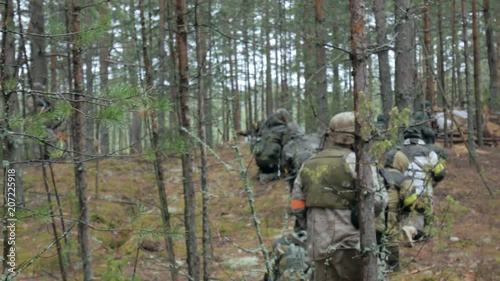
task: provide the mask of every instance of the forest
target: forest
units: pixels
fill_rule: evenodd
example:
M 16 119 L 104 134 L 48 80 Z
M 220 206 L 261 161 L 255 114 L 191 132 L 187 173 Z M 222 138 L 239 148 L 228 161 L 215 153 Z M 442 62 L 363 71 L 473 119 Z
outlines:
M 433 240 L 404 251 L 405 270 L 391 276 L 391 280 L 496 280 L 500 278 L 498 248 L 498 187 L 500 160 L 497 144 L 500 139 L 500 0 L 175 0 L 1 0 L 0 5 L 0 127 L 2 170 L 2 280 L 261 280 L 271 269 L 270 252 L 274 239 L 292 231 L 293 219 L 288 212 L 290 197 L 285 180 L 263 184 L 255 177 L 258 173 L 248 140 L 256 124 L 280 109 L 286 109 L 307 134 L 322 134 L 333 115 L 346 111 L 356 111 L 356 146 L 359 164 L 376 161 L 378 149 L 398 140 L 396 136 L 383 142 L 372 137 L 378 115 L 407 127 L 409 114 L 430 107 L 439 135 L 438 144 L 450 150 L 449 173 L 436 192 L 436 209 L 439 225 Z M 377 257 L 367 252 L 366 280 L 378 280 L 376 274 L 368 274 Z M 360 177 L 360 190 L 369 188 L 368 178 Z M 402 132 L 397 125 L 390 132 Z

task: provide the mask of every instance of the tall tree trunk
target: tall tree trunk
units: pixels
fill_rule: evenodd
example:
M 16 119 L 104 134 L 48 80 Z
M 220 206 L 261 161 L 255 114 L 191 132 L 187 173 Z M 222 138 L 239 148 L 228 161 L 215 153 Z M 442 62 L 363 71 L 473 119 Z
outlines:
M 200 281 L 198 251 L 197 242 L 196 219 L 196 208 L 195 191 L 193 183 L 192 153 L 192 149 L 188 149 L 182 155 L 182 162 L 184 197 L 185 206 L 184 209 L 184 215 L 186 231 L 186 238 L 187 260 L 189 276 L 192 281 Z M 179 86 L 180 126 L 184 128 L 180 133 L 188 147 L 190 146 L 190 136 L 185 130 L 190 131 L 190 113 L 188 97 L 189 97 L 188 57 L 187 46 L 187 23 L 185 19 L 186 9 L 186 0 L 176 0 L 176 9 L 177 31 L 176 38 L 178 54 L 179 70 Z
M 438 105 L 442 106 L 444 114 L 445 119 L 444 126 L 444 131 L 446 132 L 448 131 L 447 124 L 447 116 L 448 108 L 449 104 L 447 104 L 446 91 L 446 85 L 445 80 L 446 82 L 444 63 L 444 46 L 442 18 L 442 7 L 443 3 L 441 1 L 438 5 L 438 34 L 439 42 L 438 67 L 439 89 L 439 96 L 441 97 L 438 101 Z M 448 134 L 444 134 L 444 146 L 447 147 L 449 146 L 448 139 Z
M 134 154 L 138 154 L 142 153 L 143 149 L 141 138 L 143 133 L 141 113 L 137 111 L 132 111 L 132 120 L 131 125 L 129 131 L 129 145 L 131 146 L 130 153 Z M 136 30 L 133 28 L 128 35 L 128 43 L 124 53 L 127 54 L 126 57 L 134 58 L 140 60 L 137 51 L 138 47 Z M 127 70 L 129 76 L 128 80 L 133 88 L 138 86 L 137 80 L 138 78 L 137 70 L 134 62 L 135 60 L 131 60 L 128 65 Z M 135 27 L 135 10 L 136 10 L 134 1 L 131 1 L 129 5 L 131 19 Z M 108 134 L 107 138 L 109 139 L 109 130 L 107 128 L 103 128 L 102 135 L 103 138 L 106 138 L 105 134 Z M 107 50 L 105 54 L 101 54 L 101 57 L 107 57 Z M 105 147 L 105 142 L 101 140 L 101 145 Z M 102 48 L 100 52 L 104 52 Z M 102 71 L 107 71 L 107 67 L 106 69 Z M 103 67 L 102 63 L 100 67 Z M 105 153 L 102 149 L 102 153 Z M 109 144 L 109 140 L 107 141 Z M 106 79 L 107 82 L 107 76 Z
M 167 66 L 167 54 L 165 49 L 166 31 L 165 22 L 166 16 L 165 5 L 167 0 L 159 0 L 159 30 L 158 49 L 159 58 L 158 56 L 159 71 L 158 75 L 159 77 L 158 98 L 161 100 L 166 98 L 167 87 L 165 85 L 167 78 L 168 67 Z M 163 140 L 166 124 L 166 114 L 163 110 L 158 112 L 159 138 Z
M 296 94 L 295 98 L 296 102 L 296 111 L 297 109 L 296 122 L 301 125 L 304 119 L 303 108 L 302 109 L 303 104 L 302 101 L 303 101 L 301 93 L 302 91 L 301 74 L 302 74 L 301 69 L 301 61 L 298 59 L 296 59 L 295 66 L 297 70 L 296 73 Z M 296 35 L 295 42 L 295 48 L 298 54 L 301 54 L 302 47 L 300 37 L 302 32 L 298 31 Z
M 265 36 L 266 40 L 265 47 L 266 72 L 266 83 L 265 81 L 266 88 L 265 92 L 267 93 L 265 98 L 266 102 L 266 115 L 268 116 L 272 114 L 274 110 L 273 95 L 272 85 L 271 66 L 271 57 L 270 26 L 270 17 L 269 12 L 271 0 L 266 0 L 265 19 Z
M 103 38 L 102 42 L 100 43 L 99 56 L 99 61 L 100 69 L 99 69 L 101 81 L 100 86 L 101 91 L 105 93 L 108 89 L 109 65 L 109 55 L 111 48 L 112 40 L 112 35 L 107 33 L 106 33 Z M 99 137 L 99 147 L 100 153 L 104 154 L 108 154 L 110 149 L 109 128 L 106 124 L 98 124 L 99 129 L 96 133 Z M 100 16 L 103 17 L 107 17 L 109 12 L 108 3 L 103 3 L 104 7 L 99 10 Z
M 458 46 L 459 44 L 458 39 L 459 41 L 458 35 L 459 17 L 457 14 L 456 0 L 453 0 L 453 21 L 452 28 L 453 60 L 453 67 L 456 71 L 452 72 L 455 76 L 455 94 L 452 99 L 452 105 L 457 104 L 461 107 L 463 106 L 463 95 L 464 97 L 461 79 L 461 67 L 459 67 L 460 63 L 460 54 Z
M 173 245 L 173 240 L 170 234 L 171 224 L 170 215 L 168 209 L 168 203 L 165 185 L 164 184 L 164 171 L 162 165 L 163 158 L 161 149 L 160 130 L 157 110 L 153 109 L 149 118 L 151 129 L 151 145 L 155 155 L 154 166 L 157 186 L 159 194 L 160 206 L 162 217 L 164 235 L 169 263 L 169 267 L 172 280 L 177 280 L 177 272 L 175 268 L 175 255 Z M 139 6 L 142 46 L 142 51 L 146 80 L 146 91 L 148 95 L 152 96 L 153 100 L 158 98 L 154 90 L 153 79 L 153 73 L 148 52 L 148 43 L 145 20 L 143 0 L 139 0 Z
M 32 63 L 31 65 L 30 74 L 32 81 L 32 86 L 33 91 L 38 92 L 35 96 L 40 99 L 45 100 L 42 96 L 46 90 L 48 70 L 47 65 L 47 57 L 45 49 L 46 47 L 46 42 L 44 37 L 35 35 L 31 37 L 31 59 Z M 31 21 L 30 25 L 34 34 L 45 34 L 44 3 L 40 1 L 32 1 L 30 3 L 30 13 Z M 48 158 L 50 155 L 43 155 L 43 158 Z
M 484 144 L 483 140 L 484 132 L 483 111 L 483 107 L 481 95 L 481 83 L 480 79 L 481 71 L 480 66 L 479 43 L 477 21 L 477 0 L 472 0 L 472 24 L 473 46 L 474 68 L 474 82 L 475 104 L 475 114 L 477 142 L 479 146 L 483 146 Z
M 251 27 L 249 25 L 248 20 L 248 16 L 253 9 L 252 1 L 244 0 L 242 8 L 243 18 L 243 26 L 242 30 L 243 34 L 244 51 L 245 73 L 245 82 L 246 86 L 245 91 L 246 91 L 245 96 L 246 122 L 246 126 L 245 131 L 249 132 L 253 130 L 253 117 L 252 94 L 250 76 L 250 65 L 249 42 L 250 38 L 249 37 L 248 31 Z
M 85 51 L 84 59 L 85 67 L 86 89 L 85 93 L 87 97 L 91 101 L 84 104 L 85 111 L 84 112 L 89 115 L 92 115 L 92 111 L 94 110 L 94 104 L 91 98 L 89 98 L 93 96 L 94 79 L 93 74 L 93 55 L 94 51 L 91 49 Z M 84 126 L 85 144 L 85 152 L 89 154 L 94 154 L 94 118 L 86 118 Z
M 432 30 L 431 23 L 430 9 L 429 0 L 424 0 L 425 9 L 423 17 L 424 19 L 424 48 L 423 53 L 425 65 L 425 74 L 426 72 L 425 81 L 425 94 L 424 96 L 426 101 L 430 101 L 432 104 L 436 104 L 435 92 L 434 81 L 433 73 L 434 73 L 433 63 L 434 55 L 434 49 L 432 41 L 431 28 Z
M 496 114 L 500 114 L 500 100 L 499 98 L 500 82 L 498 70 L 498 59 L 495 47 L 495 36 L 493 28 L 494 23 L 494 19 L 491 18 L 490 11 L 490 7 L 489 0 L 483 0 L 483 8 L 486 32 L 485 33 L 488 58 L 489 74 L 490 83 L 489 84 L 489 91 L 490 93 L 488 102 L 490 111 Z M 486 123 L 488 120 L 485 120 Z
M 109 66 L 109 55 L 113 39 L 111 34 L 106 33 L 99 47 L 100 81 L 100 88 L 101 92 L 106 92 L 108 88 Z M 98 128 L 96 128 L 96 135 L 98 135 L 99 149 L 101 154 L 109 154 L 110 150 L 110 129 L 107 125 L 98 123 Z M 109 10 L 108 3 L 102 3 L 106 6 L 99 10 L 100 16 L 104 18 L 108 16 Z
M 15 39 L 14 34 L 6 30 L 15 30 L 13 4 L 12 0 L 8 0 L 3 2 L 2 25 L 2 35 L 0 55 L 0 76 L 1 90 L 0 105 L 0 121 L 7 132 L 11 130 L 9 122 L 10 118 L 14 113 L 17 96 L 16 89 L 17 83 L 15 57 Z M 9 165 L 3 165 L 3 191 L 4 205 L 6 212 L 8 206 L 12 206 L 12 185 L 7 183 L 7 178 L 14 178 L 15 185 L 14 186 L 15 204 L 14 208 L 25 203 L 19 199 L 18 180 L 22 180 L 22 170 L 20 165 L 11 163 L 19 160 L 20 150 L 19 144 L 15 138 L 11 135 L 2 133 L 0 137 L 2 141 L 0 149 L 0 159 L 8 161 Z M 3 272 L 7 272 L 10 267 L 7 263 L 9 259 L 7 256 L 13 248 L 9 243 L 9 232 L 7 227 L 8 223 L 8 216 L 5 215 L 3 219 L 3 226 L 2 230 L 4 239 L 3 244 Z M 7 175 L 15 174 L 13 177 Z
M 281 62 L 280 64 L 281 78 L 280 101 L 280 107 L 287 109 L 292 114 L 292 103 L 290 97 L 288 81 L 288 77 L 289 73 L 291 73 L 288 69 L 288 58 L 287 56 L 288 52 L 288 48 L 287 44 L 288 40 L 287 35 L 287 28 L 283 28 L 287 25 L 286 16 L 286 9 L 284 1 L 280 0 L 279 3 L 279 23 L 278 21 L 280 49 L 282 55 L 280 58 Z
M 200 177 L 202 194 L 202 232 L 203 254 L 203 281 L 211 281 L 211 272 L 212 250 L 210 226 L 209 201 L 209 196 L 210 188 L 208 180 L 208 169 L 206 141 L 206 136 L 205 107 L 206 91 L 204 87 L 206 55 L 206 28 L 202 28 L 203 25 L 201 13 L 208 14 L 206 8 L 202 10 L 204 1 L 196 0 L 195 7 L 195 24 L 196 46 L 197 69 L 198 85 L 198 117 L 199 121 L 198 126 L 198 132 L 200 140 L 201 173 Z
M 81 56 L 82 50 L 80 34 L 81 30 L 81 24 L 80 17 L 81 7 L 78 0 L 72 0 L 72 26 L 71 30 L 72 34 L 72 55 L 73 71 L 74 97 L 73 106 L 74 110 L 72 118 L 73 140 L 74 157 L 75 163 L 74 168 L 76 192 L 79 204 L 78 235 L 80 248 L 80 252 L 83 264 L 83 280 L 86 281 L 94 280 L 92 264 L 92 257 L 90 233 L 89 220 L 89 210 L 85 162 L 84 151 L 85 147 L 84 128 L 85 118 L 83 112 L 84 108 L 83 81 L 82 77 Z
M 474 160 L 476 156 L 476 151 L 474 139 L 474 110 L 472 100 L 472 95 L 470 89 L 469 69 L 468 56 L 468 50 L 467 27 L 467 21 L 466 0 L 462 0 L 461 3 L 462 21 L 462 25 L 463 47 L 463 51 L 465 66 L 465 93 L 467 101 L 467 110 L 468 116 L 467 120 L 468 134 L 469 158 L 469 165 L 475 165 Z
M 313 114 L 313 110 L 317 112 L 318 111 L 317 104 L 315 101 L 316 86 L 315 81 L 316 70 L 315 61 L 315 48 L 313 40 L 309 34 L 314 34 L 314 7 L 312 1 L 314 0 L 303 0 L 304 6 L 303 15 L 300 15 L 303 23 L 301 31 L 304 35 L 302 49 L 301 47 L 304 65 L 304 75 L 305 83 L 304 88 L 305 104 L 301 111 L 303 111 L 303 117 L 305 121 L 305 127 L 306 133 L 316 132 L 317 125 L 315 116 Z M 298 12 L 302 14 L 302 11 Z
M 377 53 L 378 59 L 378 66 L 380 85 L 380 93 L 382 104 L 382 112 L 388 121 L 388 114 L 392 108 L 394 103 L 393 100 L 391 71 L 389 61 L 389 51 L 385 49 Z M 373 10 L 375 17 L 376 25 L 377 41 L 377 45 L 380 46 L 387 44 L 387 24 L 385 6 L 385 0 L 374 0 L 373 6 Z
M 327 95 L 326 58 L 326 52 L 324 44 L 325 40 L 324 11 L 324 0 L 315 0 L 314 6 L 315 14 L 315 31 L 316 37 L 315 52 L 316 50 L 315 58 L 316 76 L 314 80 L 316 82 L 315 95 L 317 111 L 317 117 L 315 128 L 320 132 L 324 132 L 329 121 L 328 102 Z
M 350 11 L 351 17 L 350 21 L 351 49 L 352 53 L 351 58 L 353 69 L 353 73 L 354 87 L 353 91 L 354 107 L 356 114 L 356 125 L 355 148 L 357 160 L 356 170 L 359 176 L 357 179 L 360 197 L 360 243 L 363 261 L 363 281 L 373 280 L 374 281 L 378 280 L 377 252 L 372 250 L 377 246 L 375 231 L 374 214 L 374 191 L 372 181 L 371 158 L 369 154 L 370 146 L 370 138 L 365 138 L 362 134 L 362 128 L 367 128 L 370 115 L 363 107 L 363 103 L 368 94 L 367 79 L 366 55 L 365 22 L 365 7 L 362 0 L 350 0 Z
M 234 61 L 231 53 L 230 56 L 229 63 L 230 61 L 231 91 L 232 110 L 233 128 L 236 132 L 237 131 L 241 130 L 241 107 L 239 87 L 238 82 L 239 84 L 238 67 L 238 52 L 234 51 Z M 237 40 L 233 39 L 229 41 L 229 46 L 234 43 L 234 46 L 230 49 L 237 50 L 238 46 L 237 45 Z M 237 34 L 236 29 L 232 28 L 233 38 L 237 38 Z
M 400 111 L 406 108 L 413 109 L 413 102 L 415 94 L 414 79 L 415 75 L 415 47 L 414 42 L 415 32 L 413 16 L 410 12 L 412 0 L 396 0 L 395 9 L 396 38 L 395 47 L 395 101 L 396 105 Z

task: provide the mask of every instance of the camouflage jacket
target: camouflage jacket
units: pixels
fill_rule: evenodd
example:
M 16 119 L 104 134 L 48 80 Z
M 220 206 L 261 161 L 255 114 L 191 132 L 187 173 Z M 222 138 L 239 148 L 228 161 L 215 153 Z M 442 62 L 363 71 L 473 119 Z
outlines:
M 348 249 L 359 249 L 359 241 L 360 237 L 358 229 L 355 228 L 351 222 L 351 210 L 347 209 L 319 208 L 298 209 L 293 207 L 293 200 L 305 201 L 306 195 L 303 190 L 302 179 L 301 181 L 300 172 L 294 183 L 292 194 L 292 214 L 299 216 L 306 211 L 306 218 L 308 242 L 307 244 L 308 254 L 313 260 L 322 260 L 329 257 L 335 250 Z M 376 191 L 375 204 L 375 209 L 379 212 L 387 207 L 387 193 L 385 189 L 380 186 L 377 173 L 375 166 L 372 166 L 373 186 Z M 356 178 L 355 166 L 356 164 L 356 159 L 354 151 L 347 156 L 350 173 Z

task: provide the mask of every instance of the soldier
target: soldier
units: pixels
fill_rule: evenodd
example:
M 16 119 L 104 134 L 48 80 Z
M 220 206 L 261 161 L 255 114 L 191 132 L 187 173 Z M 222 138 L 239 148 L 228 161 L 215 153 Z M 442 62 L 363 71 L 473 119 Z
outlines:
M 387 239 L 387 249 L 388 255 L 385 260 L 390 271 L 400 271 L 400 250 L 399 246 L 401 242 L 412 242 L 412 235 L 406 233 L 402 226 L 402 221 L 403 211 L 412 207 L 412 206 L 417 199 L 417 195 L 412 184 L 412 179 L 404 174 L 407 170 L 409 165 L 409 159 L 400 150 L 392 149 L 386 153 L 384 167 L 380 172 L 387 190 L 389 201 L 385 213 L 385 221 L 380 216 L 377 220 L 377 234 L 384 234 Z
M 408 169 L 405 174 L 409 176 L 413 179 L 413 185 L 419 198 L 418 211 L 415 215 L 413 226 L 417 229 L 419 237 L 431 235 L 429 231 L 432 225 L 433 209 L 433 183 L 439 182 L 444 178 L 446 171 L 443 163 L 439 161 L 438 155 L 428 147 L 422 138 L 422 133 L 421 128 L 418 123 L 414 123 L 411 127 L 407 128 L 404 133 L 403 151 L 410 160 L 410 164 Z
M 325 133 L 325 139 L 323 149 L 314 156 L 305 161 L 295 181 L 292 196 L 291 206 L 292 212 L 302 223 L 307 225 L 308 247 L 308 255 L 314 262 L 314 271 L 315 281 L 339 280 L 362 280 L 362 261 L 359 250 L 360 234 L 351 221 L 351 215 L 357 200 L 357 189 L 355 185 L 356 171 L 355 173 L 356 156 L 353 151 L 354 137 L 354 122 L 355 118 L 353 112 L 345 112 L 336 115 L 331 119 L 329 127 Z M 376 191 L 375 206 L 375 212 L 378 217 L 387 202 L 387 192 L 379 187 L 376 168 L 372 165 L 373 185 Z
M 413 119 L 416 125 L 420 128 L 421 132 L 422 140 L 427 144 L 435 144 L 436 132 L 430 123 L 431 119 L 427 113 L 420 111 L 418 111 L 413 114 Z
M 264 279 L 264 281 L 311 281 L 311 279 L 313 272 L 310 259 L 307 255 L 306 245 L 307 237 L 307 233 L 302 230 L 286 236 L 282 236 L 273 243 L 272 259 L 273 265 L 273 277 L 272 280 L 266 272 Z

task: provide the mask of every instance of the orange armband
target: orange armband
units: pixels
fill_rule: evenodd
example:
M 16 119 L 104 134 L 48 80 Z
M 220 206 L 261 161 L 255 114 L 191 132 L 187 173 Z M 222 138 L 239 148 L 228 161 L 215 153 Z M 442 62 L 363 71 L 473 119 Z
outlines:
M 291 202 L 291 209 L 305 209 L 306 205 L 306 201 L 304 200 L 298 200 L 292 199 Z

